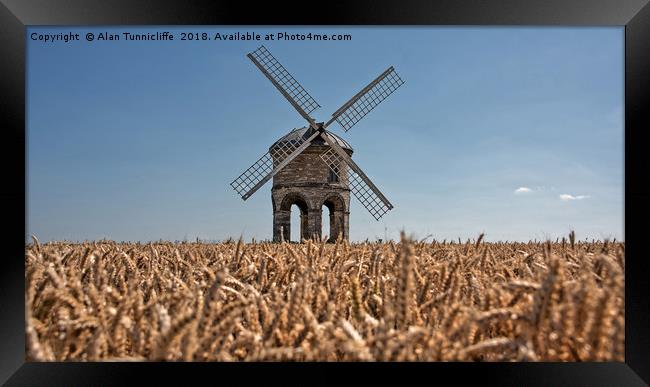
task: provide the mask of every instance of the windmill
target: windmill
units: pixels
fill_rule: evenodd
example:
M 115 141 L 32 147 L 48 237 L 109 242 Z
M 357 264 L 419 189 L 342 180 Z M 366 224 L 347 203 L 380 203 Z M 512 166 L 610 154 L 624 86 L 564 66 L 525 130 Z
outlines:
M 347 239 L 349 235 L 349 211 L 350 191 L 377 221 L 394 207 L 390 202 L 352 159 L 353 148 L 344 140 L 326 129 L 335 121 L 347 132 L 365 116 L 404 83 L 392 66 L 387 69 L 333 113 L 328 122 L 316 122 L 309 114 L 320 106 L 314 99 L 276 59 L 265 47 L 261 47 L 246 55 L 307 122 L 308 126 L 292 130 L 273 144 L 266 153 L 229 184 L 245 201 L 273 177 L 272 195 L 274 218 L 273 240 L 277 241 L 290 239 L 290 210 L 292 205 L 297 205 L 300 210 L 300 234 L 302 239 L 320 238 L 323 205 L 330 209 L 330 241 L 339 236 Z

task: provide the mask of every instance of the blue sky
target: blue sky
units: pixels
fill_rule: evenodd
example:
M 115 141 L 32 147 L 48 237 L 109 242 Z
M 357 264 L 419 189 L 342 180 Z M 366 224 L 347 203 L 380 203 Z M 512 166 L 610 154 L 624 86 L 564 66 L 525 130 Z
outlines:
M 270 182 L 245 202 L 228 185 L 281 135 L 306 123 L 244 55 L 263 43 L 323 107 L 311 113 L 318 121 L 327 120 L 333 111 L 392 64 L 406 83 L 347 133 L 335 124 L 329 128 L 355 147 L 354 159 L 396 207 L 378 222 L 353 197 L 350 218 L 350 239 L 397 238 L 401 229 L 419 238 L 472 238 L 484 231 L 487 240 L 523 240 L 562 237 L 575 228 L 578 238 L 623 238 L 624 182 L 624 31 L 622 27 L 588 28 L 459 27 L 363 28 L 190 27 L 150 28 L 41 27 L 28 29 L 27 120 L 27 235 L 34 234 L 42 241 L 108 239 L 120 240 L 201 239 L 220 240 L 243 235 L 246 240 L 272 238 Z M 352 41 L 195 42 L 178 40 L 181 31 L 230 32 L 351 33 Z M 176 35 L 176 41 L 85 42 L 85 32 L 139 32 L 171 31 Z M 54 33 L 78 31 L 83 41 L 46 43 L 28 39 L 32 32 Z

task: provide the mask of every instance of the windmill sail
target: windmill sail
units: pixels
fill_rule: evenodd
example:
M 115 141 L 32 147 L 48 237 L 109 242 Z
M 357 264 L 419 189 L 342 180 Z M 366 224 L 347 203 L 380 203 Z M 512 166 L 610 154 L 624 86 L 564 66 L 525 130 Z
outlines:
M 306 132 L 304 137 L 290 141 L 284 141 L 276 144 L 234 180 L 230 184 L 233 189 L 241 196 L 243 200 L 247 199 L 271 178 L 292 160 L 305 150 L 319 134 L 318 132 L 311 133 L 309 137 L 306 136 L 311 132 Z
M 378 220 L 389 211 L 393 208 L 391 204 L 383 201 L 376 191 L 367 184 L 365 183 L 364 179 L 352 170 L 348 170 L 350 188 L 353 195 L 357 198 L 376 220 Z
M 308 92 L 295 79 L 284 67 L 264 46 L 260 46 L 258 49 L 246 55 L 273 84 L 300 114 L 304 118 L 315 128 L 314 120 L 308 115 L 314 110 L 321 107 Z
M 379 76 L 354 96 L 340 108 L 332 114 L 332 118 L 327 123 L 324 127 L 329 126 L 332 122 L 336 120 L 346 132 L 404 83 L 392 66 L 391 66 Z
M 337 177 L 342 180 L 347 179 L 351 192 L 362 204 L 377 221 L 394 207 L 388 200 L 370 180 L 365 174 L 337 144 L 327 140 L 326 134 L 323 134 L 331 147 L 321 154 L 320 157 Z M 347 177 L 342 175 L 343 171 L 347 171 Z M 350 168 L 342 167 L 345 162 Z

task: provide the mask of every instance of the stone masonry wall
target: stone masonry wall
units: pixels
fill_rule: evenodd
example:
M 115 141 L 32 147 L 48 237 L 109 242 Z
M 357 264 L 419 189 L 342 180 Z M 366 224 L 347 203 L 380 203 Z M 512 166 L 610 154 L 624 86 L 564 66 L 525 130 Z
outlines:
M 273 241 L 288 240 L 297 232 L 301 232 L 301 239 L 321 238 L 323 210 L 324 205 L 330 209 L 330 240 L 335 240 L 340 232 L 345 239 L 349 239 L 349 216 L 350 192 L 347 180 L 347 165 L 341 165 L 339 182 L 328 182 L 329 168 L 319 156 L 330 147 L 326 145 L 311 145 L 274 176 L 272 190 L 273 212 Z M 301 225 L 290 225 L 291 218 L 290 211 L 293 204 L 297 204 L 301 212 Z M 353 152 L 346 150 L 350 156 Z

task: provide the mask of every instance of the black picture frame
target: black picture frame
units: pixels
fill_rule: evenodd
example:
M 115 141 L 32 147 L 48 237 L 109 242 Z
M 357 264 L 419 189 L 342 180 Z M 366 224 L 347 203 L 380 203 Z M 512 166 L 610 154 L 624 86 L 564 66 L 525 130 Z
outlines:
M 411 0 L 395 2 L 358 2 L 353 4 L 337 1 L 295 4 L 275 2 L 254 4 L 244 1 L 205 2 L 179 1 L 0 0 L 0 114 L 2 133 L 3 186 L 1 190 L 5 230 L 1 235 L 4 246 L 0 285 L 0 381 L 12 385 L 131 385 L 139 375 L 147 378 L 148 384 L 156 380 L 185 383 L 200 375 L 223 384 L 225 372 L 236 378 L 236 383 L 247 382 L 254 376 L 264 383 L 334 383 L 356 380 L 368 383 L 392 379 L 409 383 L 414 371 L 431 384 L 449 380 L 455 384 L 470 381 L 500 385 L 586 385 L 646 385 L 650 380 L 650 298 L 647 294 L 650 257 L 645 226 L 650 214 L 650 163 L 647 156 L 647 132 L 650 128 L 650 7 L 647 0 L 583 0 L 509 1 L 453 0 L 417 3 Z M 625 231 L 626 253 L 626 340 L 625 363 L 477 363 L 303 364 L 187 363 L 26 363 L 24 327 L 24 257 L 26 221 L 26 154 L 25 101 L 26 27 L 36 25 L 98 25 L 249 25 L 253 24 L 278 25 L 378 25 L 382 24 L 417 25 L 476 25 L 625 26 Z M 298 371 L 309 371 L 305 378 L 296 378 Z

